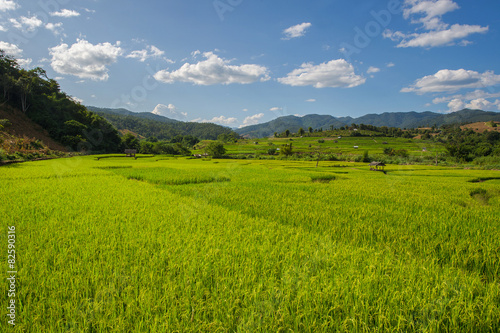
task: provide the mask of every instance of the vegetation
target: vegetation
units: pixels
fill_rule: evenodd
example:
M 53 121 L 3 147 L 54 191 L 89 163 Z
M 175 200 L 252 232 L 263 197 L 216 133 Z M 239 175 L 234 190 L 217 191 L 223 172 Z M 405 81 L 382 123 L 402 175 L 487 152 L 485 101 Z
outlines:
M 54 80 L 48 78 L 45 71 L 38 67 L 31 70 L 26 70 L 19 67 L 15 60 L 0 50 L 0 86 L 3 94 L 0 98 L 1 103 L 5 103 L 22 111 L 35 122 L 47 130 L 52 138 L 67 146 L 69 150 L 89 152 L 115 152 L 120 150 L 121 141 L 117 131 L 103 118 L 89 111 L 79 103 L 73 101 L 70 97 L 60 90 L 58 83 Z
M 225 135 L 226 139 L 240 137 L 229 128 L 211 123 L 207 123 L 185 122 L 177 121 L 150 113 L 136 113 L 125 110 L 119 110 L 115 113 L 113 109 L 90 108 L 107 120 L 119 130 L 128 130 L 145 137 L 155 137 L 160 140 L 171 140 L 180 135 L 183 136 L 190 135 L 200 139 L 217 140 L 220 135 Z
M 1 167 L 0 206 L 3 227 L 16 226 L 17 276 L 20 284 L 16 292 L 16 332 L 112 331 L 123 332 L 275 332 L 279 331 L 332 332 L 370 331 L 431 332 L 496 332 L 500 330 L 500 197 L 498 171 L 491 171 L 422 166 L 386 166 L 387 174 L 370 172 L 366 163 L 324 162 L 316 169 L 315 162 L 289 161 L 188 160 L 183 158 L 100 158 L 86 156 Z M 8 284 L 1 283 L 0 292 L 6 296 Z M 7 331 L 7 321 L 2 319 L 0 331 Z
M 320 129 L 330 130 L 337 129 L 344 127 L 351 127 L 351 124 L 366 124 L 363 126 L 370 126 L 395 128 L 400 130 L 405 129 L 411 129 L 421 127 L 437 127 L 470 123 L 477 122 L 496 121 L 500 121 L 500 113 L 496 112 L 487 112 L 479 110 L 474 110 L 464 109 L 464 110 L 443 115 L 431 112 L 407 112 L 375 114 L 369 114 L 358 118 L 346 117 L 337 118 L 327 115 L 307 115 L 302 117 L 292 116 L 281 117 L 266 123 L 249 126 L 236 130 L 241 135 L 257 138 L 267 137 L 272 136 L 274 132 L 283 133 L 287 129 L 294 133 L 298 133 L 301 128 L 308 128 L 308 133 L 321 132 Z

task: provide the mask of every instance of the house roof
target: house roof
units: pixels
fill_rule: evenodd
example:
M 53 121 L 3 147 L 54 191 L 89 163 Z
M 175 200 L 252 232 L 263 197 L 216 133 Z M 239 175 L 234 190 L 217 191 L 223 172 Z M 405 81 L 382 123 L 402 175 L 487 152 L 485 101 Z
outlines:
M 372 162 L 368 165 L 371 166 L 386 166 L 384 163 L 380 162 Z

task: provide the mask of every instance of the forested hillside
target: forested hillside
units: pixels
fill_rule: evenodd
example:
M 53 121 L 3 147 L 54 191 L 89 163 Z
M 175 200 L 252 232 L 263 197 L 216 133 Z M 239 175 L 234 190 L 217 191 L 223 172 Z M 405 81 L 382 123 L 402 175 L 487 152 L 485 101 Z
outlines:
M 230 128 L 211 123 L 183 122 L 164 117 L 147 112 L 136 113 L 123 109 L 105 109 L 93 107 L 87 107 L 92 110 L 104 118 L 105 118 L 119 130 L 128 130 L 138 134 L 144 137 L 154 137 L 160 140 L 170 140 L 179 135 L 183 136 L 188 135 L 196 137 L 203 140 L 216 140 L 220 134 L 229 134 L 237 136 Z
M 45 71 L 38 67 L 31 70 L 26 70 L 20 67 L 15 60 L 0 50 L 0 103 L 20 110 L 28 117 L 47 131 L 51 138 L 59 142 L 70 150 L 90 152 L 115 152 L 121 149 L 121 141 L 118 131 L 104 118 L 87 110 L 84 106 L 76 102 L 69 96 L 60 90 L 59 84 L 54 80 L 48 78 Z

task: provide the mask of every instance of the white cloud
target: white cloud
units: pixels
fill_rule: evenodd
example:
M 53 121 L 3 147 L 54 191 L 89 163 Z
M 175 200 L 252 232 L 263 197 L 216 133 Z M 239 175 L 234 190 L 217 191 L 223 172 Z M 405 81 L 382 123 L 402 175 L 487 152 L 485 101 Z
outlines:
M 309 99 L 307 100 L 305 101 L 307 102 L 316 102 L 316 99 Z
M 480 99 L 475 99 L 470 101 L 465 107 L 471 109 L 475 109 L 488 110 L 492 108 L 495 104 L 483 98 L 478 98 Z
M 172 104 L 165 105 L 163 104 L 158 104 L 152 112 L 154 114 L 167 117 L 172 119 L 181 120 L 186 120 L 187 118 L 187 113 L 185 112 L 178 112 L 176 106 Z
M 14 27 L 20 30 L 24 30 L 30 32 L 35 30 L 39 27 L 42 26 L 43 22 L 35 16 L 29 17 L 22 16 L 18 19 L 20 20 L 12 19 L 9 20 Z
M 197 119 L 193 120 L 193 121 L 205 123 L 216 123 L 222 125 L 229 125 L 237 123 L 239 121 L 235 118 L 233 117 L 225 118 L 227 117 L 220 115 L 222 116 L 211 118 L 213 119 L 207 120 L 203 120 Z
M 63 29 L 62 27 L 62 23 L 58 22 L 60 23 L 47 23 L 45 26 L 45 28 L 53 32 L 56 36 L 62 33 Z
M 396 46 L 400 48 L 413 47 L 427 47 L 425 48 L 442 46 L 455 45 L 457 40 L 465 38 L 471 34 L 488 32 L 489 28 L 476 25 L 463 25 L 455 24 L 450 27 L 450 29 L 433 31 L 422 33 L 405 34 L 398 32 L 393 33 L 388 30 L 384 32 L 384 37 L 402 41 Z M 459 43 L 462 45 L 467 45 L 471 43 L 463 40 Z
M 22 55 L 23 50 L 21 49 L 16 45 L 8 43 L 9 42 L 0 41 L 0 49 L 4 51 L 6 54 L 14 57 L 18 57 Z
M 70 47 L 65 43 L 49 49 L 52 58 L 51 63 L 52 68 L 57 72 L 61 74 L 68 74 L 76 76 L 80 78 L 105 81 L 109 78 L 107 65 L 108 66 L 116 62 L 118 57 L 122 55 L 123 51 L 119 46 L 120 42 L 113 45 L 107 42 L 94 45 L 85 40 L 79 39 Z
M 77 11 L 65 9 L 60 10 L 62 11 L 56 12 L 51 12 L 50 15 L 52 16 L 68 18 L 71 17 L 75 17 L 80 16 L 80 12 L 79 14 Z
M 478 33 L 486 33 L 490 27 L 482 27 L 478 25 L 469 25 L 453 24 L 451 27 L 446 23 L 442 21 L 442 16 L 447 13 L 461 8 L 453 0 L 406 0 L 403 6 L 403 15 L 405 19 L 410 19 L 411 23 L 422 25 L 421 29 L 427 30 L 426 32 L 404 33 L 399 31 L 393 32 L 389 30 L 384 31 L 383 36 L 394 41 L 399 41 L 398 47 L 404 48 L 409 47 L 422 47 L 427 48 L 454 45 L 458 44 L 464 46 L 471 44 L 471 42 L 464 39 L 470 35 Z
M 260 113 L 252 116 L 246 117 L 243 122 L 243 125 L 240 125 L 239 128 L 245 127 L 247 126 L 254 125 L 258 124 L 264 115 L 264 113 Z
M 17 63 L 22 67 L 27 67 L 31 64 L 33 60 L 31 58 L 23 59 L 19 58 L 21 59 L 16 59 Z
M 452 92 L 467 88 L 478 88 L 492 86 L 500 83 L 500 75 L 495 75 L 493 71 L 488 71 L 481 73 L 474 71 L 462 69 L 456 70 L 451 70 L 446 69 L 438 71 L 435 75 L 426 76 L 417 80 L 412 86 L 402 89 L 401 92 L 415 92 L 419 94 L 437 92 Z
M 4 11 L 3 12 L 10 10 L 14 10 L 18 8 L 19 6 L 18 4 L 11 0 L 0 0 L 0 11 Z
M 130 54 L 125 57 L 128 58 L 132 58 L 139 59 L 140 62 L 143 62 L 150 58 L 157 58 L 163 56 L 165 52 L 159 49 L 153 45 L 147 47 L 147 49 L 139 50 L 131 52 Z
M 380 72 L 380 68 L 375 67 L 371 66 L 370 66 L 367 71 L 368 74 L 376 73 Z
M 367 80 L 359 75 L 355 74 L 353 66 L 344 59 L 338 59 L 315 66 L 310 63 L 303 63 L 300 68 L 296 69 L 289 73 L 286 77 L 277 79 L 280 83 L 295 86 L 314 86 L 315 88 L 336 87 L 343 87 L 352 88 L 364 84 Z
M 409 19 L 412 16 L 420 14 L 426 15 L 417 19 L 412 19 L 412 23 L 422 23 L 428 30 L 446 27 L 441 21 L 442 15 L 460 8 L 456 3 L 450 0 L 406 0 L 404 6 L 403 15 L 405 19 Z
M 0 49 L 4 51 L 6 55 L 8 55 L 14 57 L 18 65 L 22 67 L 26 67 L 30 65 L 32 63 L 32 59 L 31 58 L 25 59 L 19 58 L 22 56 L 23 50 L 21 49 L 16 45 L 7 42 L 1 41 L 0 42 Z
M 284 109 L 280 107 L 273 107 L 269 109 L 271 110 L 270 111 L 276 112 L 274 111 L 280 111 Z
M 386 65 L 389 69 L 390 68 L 395 66 L 395 64 L 391 62 Z
M 84 100 L 77 97 L 72 96 L 70 97 L 69 97 L 72 101 L 76 103 L 83 104 L 84 101 L 82 101 Z
M 231 61 L 220 58 L 212 52 L 207 52 L 202 55 L 207 59 L 194 64 L 185 63 L 180 69 L 171 72 L 164 70 L 157 72 L 154 76 L 156 80 L 166 83 L 183 82 L 193 83 L 197 85 L 234 84 L 234 83 L 245 84 L 253 83 L 257 81 L 266 81 L 270 79 L 267 68 L 265 67 L 253 64 L 246 64 L 238 66 L 234 65 L 229 65 Z
M 287 40 L 304 36 L 307 29 L 313 25 L 310 23 L 302 23 L 288 28 L 283 31 L 284 36 L 286 37 L 282 38 L 283 40 Z
M 244 112 L 248 112 L 248 109 L 244 108 L 246 109 L 241 110 Z
M 465 104 L 462 100 L 458 99 L 453 99 L 448 103 L 449 111 L 450 112 L 455 112 L 464 109 L 465 105 Z

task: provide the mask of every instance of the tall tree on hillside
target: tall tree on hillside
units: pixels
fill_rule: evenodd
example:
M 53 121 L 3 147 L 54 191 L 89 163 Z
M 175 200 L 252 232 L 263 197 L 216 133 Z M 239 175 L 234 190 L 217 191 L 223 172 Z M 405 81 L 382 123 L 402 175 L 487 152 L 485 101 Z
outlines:
M 299 128 L 298 134 L 301 136 L 303 136 L 305 132 L 303 128 Z
M 31 89 L 30 79 L 24 76 L 21 76 L 16 82 L 15 84 L 19 92 L 20 99 L 21 103 L 21 109 L 25 114 L 29 107 L 28 101 L 28 97 L 30 93 Z

